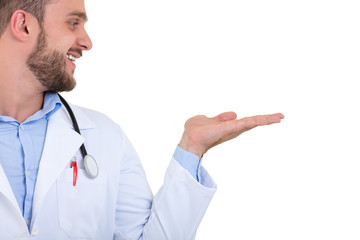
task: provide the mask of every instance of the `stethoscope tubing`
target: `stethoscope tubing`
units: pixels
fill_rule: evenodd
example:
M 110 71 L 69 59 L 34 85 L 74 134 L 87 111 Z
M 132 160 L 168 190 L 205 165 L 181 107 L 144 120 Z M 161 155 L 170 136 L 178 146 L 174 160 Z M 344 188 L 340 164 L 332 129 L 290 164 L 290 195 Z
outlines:
M 81 135 L 81 133 L 75 116 L 71 108 L 65 99 L 58 93 L 57 93 L 61 101 L 64 105 L 68 112 L 70 117 L 73 124 L 74 129 L 77 133 Z M 84 159 L 87 154 L 87 152 L 84 144 L 82 144 L 80 148 L 83 157 Z
M 87 152 L 84 144 L 82 144 L 80 148 L 81 153 L 83 158 L 84 166 L 86 171 L 91 178 L 96 178 L 98 175 L 99 171 L 96 160 L 90 155 Z M 81 133 L 75 116 L 70 106 L 64 98 L 58 93 L 57 94 L 61 101 L 67 110 L 71 119 L 74 129 L 77 133 L 81 135 Z M 74 180 L 74 187 L 76 184 L 76 177 Z M 73 164 L 76 165 L 76 162 Z

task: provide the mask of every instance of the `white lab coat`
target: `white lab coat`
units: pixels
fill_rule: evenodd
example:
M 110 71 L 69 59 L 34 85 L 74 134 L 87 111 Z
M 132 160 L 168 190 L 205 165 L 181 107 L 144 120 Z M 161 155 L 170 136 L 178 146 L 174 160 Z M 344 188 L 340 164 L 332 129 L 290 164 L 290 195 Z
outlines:
M 44 148 L 40 163 L 33 201 L 32 219 L 29 232 L 6 176 L 0 165 L 0 240 L 29 239 L 59 240 L 68 239 L 131 239 L 158 240 L 183 239 L 187 240 L 195 238 L 196 230 L 216 189 L 216 185 L 207 173 L 205 169 L 201 169 L 201 184 L 194 180 L 192 176 L 172 158 L 165 176 L 164 184 L 154 198 L 147 182 L 145 174 L 135 151 L 121 129 L 107 117 L 95 111 L 72 106 L 82 133 L 81 136 L 73 130 L 72 124 L 68 114 L 64 107 L 55 113 L 49 120 Z M 86 174 L 79 149 L 84 141 L 88 152 L 96 159 L 99 169 L 99 176 L 95 179 L 90 179 Z M 78 168 L 77 186 L 73 186 L 73 169 L 69 167 L 74 156 L 78 159 Z

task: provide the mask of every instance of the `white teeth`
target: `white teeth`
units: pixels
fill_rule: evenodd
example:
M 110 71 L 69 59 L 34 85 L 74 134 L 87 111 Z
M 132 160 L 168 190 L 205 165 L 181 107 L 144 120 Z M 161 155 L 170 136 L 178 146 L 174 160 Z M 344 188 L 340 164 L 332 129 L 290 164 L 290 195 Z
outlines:
M 70 55 L 66 55 L 66 56 L 70 61 L 74 62 L 78 59 L 74 57 L 75 56 Z

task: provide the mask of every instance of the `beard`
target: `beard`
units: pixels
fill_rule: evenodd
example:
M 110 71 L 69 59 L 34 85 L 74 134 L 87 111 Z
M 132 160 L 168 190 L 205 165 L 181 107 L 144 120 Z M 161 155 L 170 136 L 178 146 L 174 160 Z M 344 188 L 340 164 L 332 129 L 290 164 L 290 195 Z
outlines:
M 72 74 L 74 73 L 70 74 L 67 71 L 66 60 L 68 59 L 60 51 L 54 50 L 49 49 L 46 38 L 45 30 L 43 28 L 39 35 L 37 44 L 32 52 L 29 56 L 26 63 L 30 70 L 36 77 L 40 82 L 45 89 L 45 91 L 54 92 L 70 91 L 75 88 L 76 82 Z

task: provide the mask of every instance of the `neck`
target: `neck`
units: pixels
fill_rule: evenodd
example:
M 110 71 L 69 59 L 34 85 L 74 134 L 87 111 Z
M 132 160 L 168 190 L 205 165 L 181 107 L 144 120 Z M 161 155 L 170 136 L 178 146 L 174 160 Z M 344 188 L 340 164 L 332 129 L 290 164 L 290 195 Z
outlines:
M 20 122 L 24 122 L 27 118 L 42 108 L 44 99 L 44 91 L 35 91 L 35 86 L 23 79 L 22 81 L 18 79 L 14 78 L 14 75 L 10 76 L 5 76 L 2 74 L 0 69 L 0 116 L 8 116 L 13 118 Z
M 29 69 L 26 63 L 28 56 L 32 51 L 34 43 L 25 45 L 23 41 L 14 40 L 12 33 L 8 28 L 0 38 L 0 52 L 2 57 L 0 59 L 0 116 L 8 116 L 13 118 L 20 122 L 24 122 L 29 117 L 42 108 L 44 97 L 44 88 L 34 75 Z

